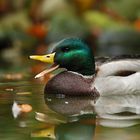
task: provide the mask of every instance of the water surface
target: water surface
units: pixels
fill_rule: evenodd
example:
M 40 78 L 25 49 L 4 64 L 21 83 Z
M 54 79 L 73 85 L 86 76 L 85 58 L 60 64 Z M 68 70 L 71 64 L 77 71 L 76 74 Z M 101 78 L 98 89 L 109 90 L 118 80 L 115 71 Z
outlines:
M 140 128 L 140 95 L 111 96 L 105 97 L 100 97 L 96 103 L 89 97 L 69 97 L 55 96 L 57 97 L 47 96 L 44 99 L 44 84 L 30 78 L 23 80 L 15 80 L 11 81 L 7 80 L 0 82 L 0 139 L 5 140 L 14 140 L 43 139 L 48 140 L 52 139 L 59 140 L 116 140 L 124 139 L 127 140 L 139 140 L 140 134 L 139 132 Z M 32 110 L 23 113 L 20 109 L 20 105 L 24 105 L 22 104 L 32 106 Z

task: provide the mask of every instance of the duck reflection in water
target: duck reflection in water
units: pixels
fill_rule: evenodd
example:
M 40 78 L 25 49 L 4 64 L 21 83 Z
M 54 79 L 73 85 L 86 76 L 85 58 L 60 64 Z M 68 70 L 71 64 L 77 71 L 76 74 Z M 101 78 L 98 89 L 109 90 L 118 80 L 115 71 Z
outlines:
M 85 97 L 75 97 L 77 98 L 69 97 L 65 97 L 62 95 L 51 95 L 47 94 L 45 97 L 45 100 L 47 105 L 51 110 L 46 113 L 47 114 L 40 113 L 36 113 L 36 119 L 44 122 L 53 124 L 53 127 L 42 129 L 44 130 L 39 131 L 36 133 L 32 134 L 33 137 L 48 137 L 57 140 L 93 140 L 94 138 L 96 124 L 95 126 L 96 119 L 96 116 L 94 112 L 93 114 L 93 106 L 90 105 L 88 101 L 92 99 Z
M 109 96 L 100 96 L 95 103 L 91 97 L 81 97 L 83 96 L 77 97 L 68 97 L 63 95 L 63 97 L 61 94 L 61 97 L 56 95 L 52 95 L 46 94 L 45 96 L 45 100 L 48 107 L 54 111 L 60 113 L 64 115 L 69 116 L 70 121 L 76 121 L 82 118 L 82 116 L 89 114 L 94 114 L 98 120 L 98 122 L 100 125 L 112 127 L 125 127 L 132 126 L 139 123 L 140 117 L 140 95 L 138 94 L 133 95 L 127 94 L 129 95 L 115 96 L 117 95 Z
M 56 112 L 57 113 L 62 115 L 68 119 L 64 121 L 66 122 L 57 123 L 54 128 L 54 133 L 55 137 L 52 137 L 58 140 L 85 140 L 85 139 L 89 140 L 93 140 L 94 138 L 95 131 L 96 125 L 101 125 L 107 127 L 121 128 L 133 126 L 139 124 L 140 120 L 140 95 L 122 95 L 116 96 L 117 95 L 109 96 L 101 96 L 96 100 L 96 104 L 95 101 L 89 96 L 69 96 L 57 94 L 56 95 L 52 94 L 45 94 L 44 98 L 47 105 L 51 110 Z M 49 118 L 49 114 L 44 115 L 44 121 L 48 122 L 45 119 L 45 116 L 47 120 Z M 41 115 L 38 114 L 38 120 Z

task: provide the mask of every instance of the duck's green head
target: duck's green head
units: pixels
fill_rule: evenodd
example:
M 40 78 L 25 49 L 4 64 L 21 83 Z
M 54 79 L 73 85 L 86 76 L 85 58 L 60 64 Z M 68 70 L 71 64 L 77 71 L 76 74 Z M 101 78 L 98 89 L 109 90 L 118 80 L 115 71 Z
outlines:
M 83 75 L 93 75 L 95 72 L 95 66 L 94 57 L 91 50 L 82 40 L 74 38 L 67 38 L 69 39 L 65 39 L 57 43 L 53 50 L 51 54 L 40 56 L 30 56 L 31 59 L 39 60 L 44 62 L 51 63 L 55 64 L 55 67 L 58 68 L 58 64 L 60 68 L 65 68 L 69 71 L 71 71 L 79 73 Z M 53 69 L 52 67 L 51 69 Z

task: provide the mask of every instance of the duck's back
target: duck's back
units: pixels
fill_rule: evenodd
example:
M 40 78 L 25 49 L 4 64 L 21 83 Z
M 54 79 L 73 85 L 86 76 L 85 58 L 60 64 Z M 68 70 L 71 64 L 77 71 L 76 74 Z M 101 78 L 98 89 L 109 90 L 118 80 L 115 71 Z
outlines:
M 113 76 L 127 76 L 133 74 L 137 72 L 140 72 L 140 55 L 120 55 L 122 56 L 108 57 L 99 57 L 95 58 L 96 64 L 96 66 L 97 70 L 96 68 L 97 73 L 96 73 L 98 77 Z
M 111 58 L 97 58 L 96 64 L 97 70 L 95 81 L 93 85 L 92 86 L 97 88 L 97 89 L 101 95 L 118 95 L 129 94 L 133 94 L 140 93 L 140 55 L 126 55 L 124 56 L 119 56 Z

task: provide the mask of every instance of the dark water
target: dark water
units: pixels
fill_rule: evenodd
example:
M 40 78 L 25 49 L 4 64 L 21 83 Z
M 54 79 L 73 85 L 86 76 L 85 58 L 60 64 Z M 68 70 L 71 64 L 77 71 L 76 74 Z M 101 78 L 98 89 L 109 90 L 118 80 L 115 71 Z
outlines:
M 120 139 L 129 140 L 140 140 L 140 118 L 140 95 L 131 95 L 107 97 L 100 97 L 96 103 L 90 98 L 85 98 L 79 97 L 73 98 L 60 96 L 54 97 L 48 96 L 44 98 L 43 90 L 44 88 L 44 84 L 40 84 L 40 82 L 29 80 L 25 79 L 27 80 L 7 81 L 0 82 L 0 140 L 14 140 L 43 139 L 48 140 L 52 139 L 59 140 L 122 140 Z M 32 107 L 32 111 L 23 112 L 19 111 L 19 105 L 23 105 L 21 104 L 26 104 Z

